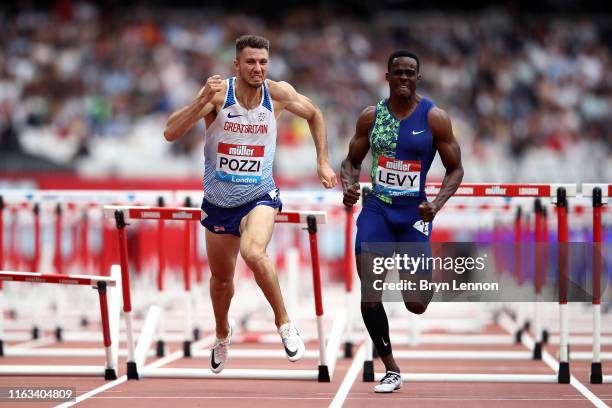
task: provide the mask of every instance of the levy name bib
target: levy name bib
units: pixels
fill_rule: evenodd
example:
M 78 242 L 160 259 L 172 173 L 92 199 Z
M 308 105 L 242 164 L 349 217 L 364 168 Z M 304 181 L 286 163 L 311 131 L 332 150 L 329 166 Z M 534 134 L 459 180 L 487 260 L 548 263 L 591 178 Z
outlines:
M 421 161 L 416 161 L 400 160 L 388 157 L 380 156 L 379 158 L 375 176 L 375 190 L 380 193 L 391 196 L 413 196 L 419 194 L 420 184 Z

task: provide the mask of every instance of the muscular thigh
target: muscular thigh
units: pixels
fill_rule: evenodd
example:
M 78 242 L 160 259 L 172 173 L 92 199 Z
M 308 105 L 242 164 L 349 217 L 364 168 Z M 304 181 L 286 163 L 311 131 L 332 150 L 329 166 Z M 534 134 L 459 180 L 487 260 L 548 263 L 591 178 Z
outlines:
M 388 221 L 385 212 L 385 208 L 374 198 L 369 197 L 366 202 L 357 220 L 357 229 L 355 241 L 355 253 L 358 254 L 362 252 L 370 252 L 381 248 L 378 244 L 395 242 L 396 238 Z M 393 252 L 392 247 L 389 256 Z
M 270 241 L 272 235 L 277 209 L 266 205 L 258 205 L 251 210 L 241 221 L 240 226 L 241 235 L 240 242 L 240 251 L 244 253 L 246 251 L 265 251 Z
M 239 249 L 240 241 L 239 237 L 229 234 L 216 234 L 206 229 L 206 245 L 211 273 L 215 278 L 224 279 L 231 279 L 233 278 L 237 255 Z

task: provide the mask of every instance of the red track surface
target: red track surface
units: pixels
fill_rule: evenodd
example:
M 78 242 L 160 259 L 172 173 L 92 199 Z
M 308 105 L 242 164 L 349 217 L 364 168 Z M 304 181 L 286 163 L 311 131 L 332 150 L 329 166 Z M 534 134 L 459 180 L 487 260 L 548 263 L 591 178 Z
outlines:
M 339 358 L 332 383 L 318 383 L 314 381 L 295 381 L 208 379 L 146 379 L 122 382 L 81 402 L 80 406 L 105 407 L 111 405 L 137 407 L 143 406 L 218 407 L 326 407 L 332 402 L 353 360 Z M 345 407 L 405 407 L 529 407 L 593 407 L 593 403 L 571 385 L 550 384 L 458 383 L 404 383 L 402 389 L 392 394 L 376 394 L 372 392 L 373 383 L 363 383 L 360 371 L 344 402 Z M 499 374 L 510 373 L 553 374 L 552 370 L 542 361 L 509 361 L 399 360 L 403 372 L 492 373 Z M 47 387 L 58 386 L 75 386 L 79 396 L 107 383 L 104 379 L 67 377 L 0 377 L 0 387 L 15 386 Z M 293 364 L 283 359 L 248 359 L 234 358 L 229 361 L 227 368 L 248 368 L 313 369 L 317 364 L 315 360 L 303 360 Z M 612 403 L 612 384 L 588 385 L 590 362 L 574 360 L 571 364 L 572 374 L 606 404 Z M 1 360 L 4 364 L 102 364 L 102 358 L 63 359 L 59 358 L 5 358 Z M 417 347 L 398 346 L 394 349 L 429 350 L 526 350 L 523 345 L 493 346 L 447 345 L 425 345 Z M 208 360 L 199 358 L 188 359 L 182 358 L 163 367 L 190 367 L 207 368 Z M 280 341 L 278 345 L 234 345 L 233 348 L 280 348 Z M 44 407 L 57 405 L 57 403 L 18 403 L 19 407 Z M 70 343 L 75 347 L 98 347 L 95 343 Z M 486 333 L 504 333 L 500 327 L 491 327 Z M 556 346 L 546 346 L 552 356 L 556 356 Z M 120 358 L 120 375 L 124 375 L 124 358 Z M 180 344 L 170 343 L 171 352 L 180 349 Z M 604 363 L 604 373 L 611 373 L 610 364 Z M 375 361 L 377 371 L 382 371 L 381 362 Z M 67 345 L 53 344 L 45 347 L 66 347 Z M 317 344 L 311 343 L 307 347 L 314 350 Z M 147 363 L 157 360 L 149 357 Z M 610 351 L 611 347 L 607 347 L 602 351 Z

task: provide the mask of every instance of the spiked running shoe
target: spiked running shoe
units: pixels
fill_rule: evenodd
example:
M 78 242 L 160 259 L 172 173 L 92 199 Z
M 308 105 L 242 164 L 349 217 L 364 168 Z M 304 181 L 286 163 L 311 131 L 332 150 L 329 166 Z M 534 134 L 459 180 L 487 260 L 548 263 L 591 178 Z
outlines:
M 227 338 L 223 339 L 216 339 L 211 350 L 210 365 L 211 371 L 214 373 L 220 373 L 223 369 L 227 360 L 228 356 L 229 348 L 231 341 L 232 333 L 233 329 L 230 323 L 230 330 Z
M 377 393 L 390 393 L 401 388 L 402 383 L 402 379 L 400 374 L 392 371 L 387 371 L 385 375 L 382 379 L 379 384 L 374 387 L 374 391 Z
M 283 324 L 278 331 L 281 337 L 288 360 L 292 362 L 299 361 L 297 360 L 301 359 L 305 351 L 305 346 L 301 338 L 297 329 L 292 322 Z

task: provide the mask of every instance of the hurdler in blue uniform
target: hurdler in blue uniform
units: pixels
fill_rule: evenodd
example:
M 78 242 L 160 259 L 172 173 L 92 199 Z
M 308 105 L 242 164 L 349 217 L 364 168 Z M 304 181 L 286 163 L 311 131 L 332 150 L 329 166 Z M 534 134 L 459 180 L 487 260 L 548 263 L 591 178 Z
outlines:
M 432 220 L 443 205 L 457 189 L 463 177 L 460 150 L 454 136 L 448 115 L 427 98 L 416 93 L 416 85 L 421 76 L 418 56 L 408 51 L 400 50 L 389 56 L 386 78 L 389 84 L 390 96 L 374 106 L 367 107 L 358 118 L 355 133 L 351 141 L 347 158 L 343 161 L 341 171 L 344 193 L 344 205 L 353 206 L 360 197 L 358 181 L 362 162 L 370 149 L 373 157 L 371 176 L 372 182 L 372 193 L 365 201 L 357 223 L 357 233 L 355 247 L 357 268 L 362 284 L 361 312 L 368 331 L 388 372 L 376 388 L 375 392 L 391 392 L 401 387 L 400 370 L 393 357 L 389 334 L 388 320 L 381 300 L 382 293 L 363 290 L 370 287 L 374 279 L 384 279 L 384 275 L 374 274 L 371 260 L 382 252 L 377 243 L 420 243 L 420 248 L 427 252 Z M 437 151 L 447 172 L 437 197 L 431 202 L 427 201 L 425 194 L 426 176 Z M 426 309 L 430 298 L 426 297 L 417 301 L 412 300 L 404 301 L 408 310 L 421 315 Z M 421 253 L 409 254 L 418 257 Z

